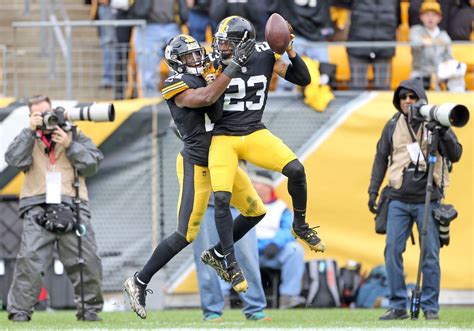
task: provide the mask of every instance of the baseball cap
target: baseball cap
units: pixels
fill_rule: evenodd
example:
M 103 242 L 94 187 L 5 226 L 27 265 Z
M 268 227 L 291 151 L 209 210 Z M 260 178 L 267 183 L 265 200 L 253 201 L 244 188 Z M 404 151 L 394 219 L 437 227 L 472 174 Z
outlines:
M 424 1 L 421 6 L 419 11 L 421 15 L 422 14 L 428 11 L 432 11 L 438 13 L 436 14 L 442 15 L 441 7 L 439 3 L 436 1 Z

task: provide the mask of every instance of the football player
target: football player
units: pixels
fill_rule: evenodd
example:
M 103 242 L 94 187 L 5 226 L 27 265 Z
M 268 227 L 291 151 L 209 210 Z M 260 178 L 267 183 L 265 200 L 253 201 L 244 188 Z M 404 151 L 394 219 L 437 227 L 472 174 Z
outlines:
M 240 225 L 239 235 L 229 230 L 233 223 L 230 208 L 233 184 L 236 178 L 238 160 L 246 160 L 260 167 L 279 172 L 288 177 L 288 190 L 293 202 L 294 219 L 292 227 L 293 234 L 307 244 L 311 250 L 324 252 L 325 245 L 318 236 L 314 228 L 310 228 L 305 219 L 307 200 L 306 180 L 304 167 L 293 152 L 277 137 L 268 130 L 262 122 L 262 117 L 266 102 L 271 77 L 273 72 L 294 84 L 304 86 L 310 83 L 310 75 L 304 62 L 292 48 L 292 39 L 286 51 L 291 62 L 287 64 L 280 60 L 266 42 L 255 44 L 256 51 L 254 55 L 231 81 L 224 94 L 223 112 L 221 119 L 215 123 L 209 155 L 209 168 L 211 175 L 211 182 L 215 197 L 215 217 L 220 243 L 208 250 L 204 251 L 201 257 L 203 262 L 214 267 L 224 260 L 223 265 L 235 264 L 233 244 L 251 228 L 255 226 L 256 222 L 248 222 Z M 213 49 L 223 69 L 230 65 L 238 45 L 244 42 L 255 38 L 255 29 L 249 21 L 239 16 L 230 16 L 220 22 L 214 36 Z
M 124 284 L 124 289 L 128 295 L 133 310 L 142 318 L 146 318 L 145 297 L 151 290 L 145 289 L 153 276 L 177 254 L 194 240 L 198 233 L 201 220 L 206 210 L 211 192 L 211 187 L 208 167 L 208 154 L 211 137 L 212 120 L 217 120 L 222 113 L 222 106 L 217 101 L 224 91 L 232 77 L 236 77 L 238 72 L 255 51 L 255 42 L 250 40 L 239 45 L 232 57 L 232 62 L 212 84 L 206 86 L 206 82 L 202 76 L 205 63 L 205 51 L 195 39 L 187 35 L 178 35 L 170 40 L 165 49 L 165 61 L 176 73 L 165 81 L 162 94 L 168 105 L 179 134 L 185 145 L 177 157 L 176 167 L 180 188 L 177 216 L 177 229 L 157 246 L 152 255 L 141 271 L 126 280 Z M 232 188 L 233 198 L 231 202 L 241 213 L 235 221 L 239 224 L 243 222 L 255 222 L 265 215 L 265 209 L 245 172 L 239 168 L 236 172 L 236 179 Z M 221 277 L 234 284 L 234 288 L 238 293 L 247 290 L 247 284 L 240 269 L 229 266 L 229 270 L 222 270 Z

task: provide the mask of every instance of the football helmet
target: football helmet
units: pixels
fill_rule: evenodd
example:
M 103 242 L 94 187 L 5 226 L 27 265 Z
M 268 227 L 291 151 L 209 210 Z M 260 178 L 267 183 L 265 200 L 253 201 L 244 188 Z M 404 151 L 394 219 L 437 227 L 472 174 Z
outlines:
M 201 75 L 204 69 L 205 57 L 205 50 L 196 39 L 188 35 L 182 34 L 172 38 L 167 44 L 165 50 L 165 60 L 169 67 L 178 73 L 187 73 L 198 76 Z
M 213 50 L 220 58 L 223 64 L 229 64 L 234 53 L 234 49 L 241 43 L 249 39 L 255 39 L 256 35 L 254 26 L 246 19 L 239 16 L 229 16 L 221 21 L 218 26 L 214 35 L 214 38 L 212 46 Z

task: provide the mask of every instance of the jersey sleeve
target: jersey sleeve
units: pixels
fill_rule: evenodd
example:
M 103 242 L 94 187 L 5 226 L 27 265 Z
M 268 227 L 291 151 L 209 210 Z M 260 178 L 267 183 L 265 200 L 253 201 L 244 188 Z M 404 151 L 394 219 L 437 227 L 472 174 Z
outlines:
M 178 94 L 190 88 L 188 82 L 184 79 L 183 75 L 174 75 L 165 80 L 163 87 L 161 91 L 162 95 L 165 100 L 169 100 L 171 99 Z

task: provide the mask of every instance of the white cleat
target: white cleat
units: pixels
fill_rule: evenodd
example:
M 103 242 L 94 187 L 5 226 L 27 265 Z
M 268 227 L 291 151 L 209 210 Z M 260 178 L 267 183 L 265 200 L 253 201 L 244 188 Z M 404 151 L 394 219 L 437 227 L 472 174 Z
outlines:
M 142 319 L 146 319 L 147 313 L 145 307 L 146 305 L 145 300 L 147 293 L 153 293 L 151 290 L 137 285 L 135 281 L 134 277 L 130 277 L 124 282 L 123 287 L 129 298 L 132 310 Z

